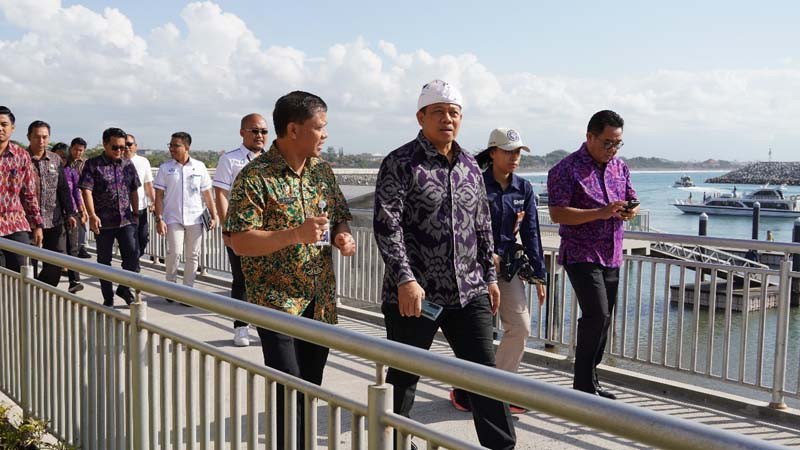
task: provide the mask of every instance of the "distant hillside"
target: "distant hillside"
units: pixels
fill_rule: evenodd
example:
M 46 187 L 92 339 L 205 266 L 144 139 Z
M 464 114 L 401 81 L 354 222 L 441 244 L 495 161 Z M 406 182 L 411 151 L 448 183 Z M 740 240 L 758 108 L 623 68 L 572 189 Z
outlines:
M 748 184 L 800 185 L 800 162 L 756 162 L 718 177 L 707 179 L 706 182 L 711 183 Z

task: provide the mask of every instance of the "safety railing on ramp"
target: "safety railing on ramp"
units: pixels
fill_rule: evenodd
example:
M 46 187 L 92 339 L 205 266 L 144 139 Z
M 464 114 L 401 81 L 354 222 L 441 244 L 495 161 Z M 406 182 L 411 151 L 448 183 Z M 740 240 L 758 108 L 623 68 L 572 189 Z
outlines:
M 321 323 L 205 292 L 1 239 L 0 248 L 128 286 L 140 292 L 155 294 L 373 361 L 376 375 L 375 383 L 368 387 L 368 402 L 362 405 L 328 390 L 236 357 L 148 321 L 146 303 L 135 302 L 127 315 L 33 280 L 31 266 L 24 266 L 20 274 L 0 268 L 0 388 L 23 408 L 25 414 L 49 421 L 53 435 L 84 449 L 193 447 L 240 448 L 244 442 L 249 450 L 260 447 L 275 448 L 275 395 L 278 383 L 284 386 L 288 401 L 285 411 L 290 418 L 296 408 L 294 392 L 304 392 L 307 423 L 317 424 L 317 402 L 328 404 L 329 448 L 338 448 L 342 411 L 352 415 L 352 449 L 390 449 L 392 428 L 398 430 L 398 446 L 408 448 L 411 434 L 428 442 L 428 448 L 477 448 L 472 444 L 392 413 L 392 387 L 384 382 L 384 368 L 389 366 L 420 375 L 650 445 L 668 448 L 778 448 L 770 443 L 595 396 Z M 297 431 L 294 420 L 285 420 L 285 431 L 290 447 L 301 432 L 308 443 L 316 442 L 316 425 Z M 230 397 L 227 412 L 221 399 Z M 230 424 L 228 435 L 223 430 L 225 422 Z

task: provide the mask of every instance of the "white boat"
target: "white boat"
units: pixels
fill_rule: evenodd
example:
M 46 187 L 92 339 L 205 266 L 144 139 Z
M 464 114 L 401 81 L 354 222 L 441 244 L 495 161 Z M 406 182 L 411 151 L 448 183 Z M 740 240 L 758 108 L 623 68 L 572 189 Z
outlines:
M 695 185 L 690 176 L 684 175 L 674 182 L 673 187 L 679 188 L 680 187 L 694 187 Z
M 800 217 L 800 195 L 785 196 L 781 188 L 764 187 L 743 196 L 738 196 L 733 193 L 725 193 L 705 198 L 703 202 L 695 202 L 691 200 L 676 200 L 674 206 L 685 213 L 696 214 L 747 216 L 752 216 L 753 204 L 758 201 L 760 205 L 760 215 L 767 217 L 780 217 L 795 218 Z

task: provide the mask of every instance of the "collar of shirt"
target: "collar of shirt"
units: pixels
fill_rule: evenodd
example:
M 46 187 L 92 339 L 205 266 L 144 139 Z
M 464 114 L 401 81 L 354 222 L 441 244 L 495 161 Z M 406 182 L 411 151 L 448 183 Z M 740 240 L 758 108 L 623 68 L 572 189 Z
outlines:
M 31 160 L 35 162 L 38 161 L 45 160 L 49 160 L 51 159 L 50 154 L 53 153 L 47 150 L 46 149 L 40 157 L 36 157 L 31 153 L 29 148 L 30 157 L 31 155 Z
M 441 154 L 435 146 L 423 134 L 422 130 L 420 130 L 417 137 L 417 141 L 423 149 L 428 159 L 445 158 L 447 157 Z M 454 154 L 453 163 L 461 160 L 463 152 L 459 144 L 455 140 L 452 143 L 451 151 Z
M 502 191 L 502 187 L 498 181 L 496 180 L 492 171 L 491 166 L 483 172 L 484 180 L 486 186 L 488 191 L 493 190 Z M 523 189 L 523 179 L 519 176 L 513 173 L 511 175 L 511 181 L 509 185 L 509 189 L 519 191 L 521 192 Z
M 263 150 L 257 153 L 249 149 L 242 143 L 238 149 L 236 150 L 239 152 L 246 158 L 248 162 L 251 161 L 256 158 L 262 154 L 266 152 Z
M 16 156 L 20 154 L 20 152 L 25 152 L 25 149 L 17 145 L 10 141 L 9 141 L 7 146 L 5 150 L 1 154 L 0 152 L 0 157 L 12 157 Z
M 303 174 L 296 174 L 293 169 L 289 166 L 284 157 L 278 149 L 276 141 L 273 142 L 270 148 L 266 153 L 266 157 L 270 167 L 275 173 L 279 173 L 287 171 L 291 174 L 299 177 Z M 306 162 L 304 166 L 304 171 L 312 168 L 319 164 L 320 162 L 319 158 L 312 157 L 306 159 Z
M 105 153 L 101 153 L 100 156 L 104 164 L 108 165 L 117 164 L 121 165 L 125 161 L 123 158 L 112 160 L 113 159 L 107 157 Z

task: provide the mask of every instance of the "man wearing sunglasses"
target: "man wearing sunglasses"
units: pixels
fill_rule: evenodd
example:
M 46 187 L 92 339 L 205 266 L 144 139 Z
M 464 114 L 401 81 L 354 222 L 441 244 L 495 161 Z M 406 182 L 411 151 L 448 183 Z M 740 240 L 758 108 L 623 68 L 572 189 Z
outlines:
M 238 147 L 223 154 L 219 159 L 213 182 L 215 200 L 221 224 L 225 223 L 231 188 L 239 172 L 251 161 L 261 155 L 267 142 L 268 134 L 267 122 L 260 114 L 252 113 L 242 117 L 240 125 L 240 134 L 243 143 Z M 230 241 L 228 235 L 223 235 L 230 264 L 233 278 L 230 296 L 235 299 L 246 301 L 245 280 L 241 264 L 241 258 L 230 248 Z M 247 323 L 239 320 L 234 320 L 234 346 L 249 346 L 250 342 Z
M 564 158 L 548 172 L 549 211 L 553 223 L 559 223 L 560 246 L 557 263 L 564 265 L 582 311 L 578 322 L 573 389 L 615 400 L 615 395 L 601 387 L 597 378 L 596 367 L 602 359 L 616 300 L 619 281 L 619 268 L 622 264 L 623 222 L 631 219 L 639 212 L 639 206 L 628 208 L 628 200 L 636 200 L 637 196 L 631 184 L 629 171 L 626 164 L 615 155 L 623 145 L 622 140 L 624 121 L 617 113 L 606 109 L 593 115 L 589 122 L 585 141 L 578 150 Z
M 139 212 L 138 217 L 139 220 L 136 234 L 139 257 L 143 256 L 146 247 L 149 241 L 149 235 L 147 210 L 153 211 L 155 203 L 155 194 L 153 186 L 153 178 L 151 166 L 149 160 L 143 156 L 137 155 L 138 146 L 135 136 L 131 134 L 127 134 L 126 141 L 126 147 L 123 151 L 123 158 L 130 161 L 134 166 L 141 184 L 137 191 Z
M 138 253 L 136 234 L 139 212 L 137 191 L 141 184 L 134 165 L 121 156 L 126 148 L 126 133 L 118 128 L 107 128 L 102 137 L 104 152 L 86 161 L 79 182 L 85 206 L 89 216 L 89 227 L 96 237 L 98 263 L 110 266 L 114 241 L 117 242 L 122 260 L 122 268 L 134 272 L 139 272 Z M 113 306 L 115 292 L 111 281 L 101 280 L 101 289 L 105 306 Z M 129 287 L 120 285 L 115 291 L 128 305 L 135 300 Z

